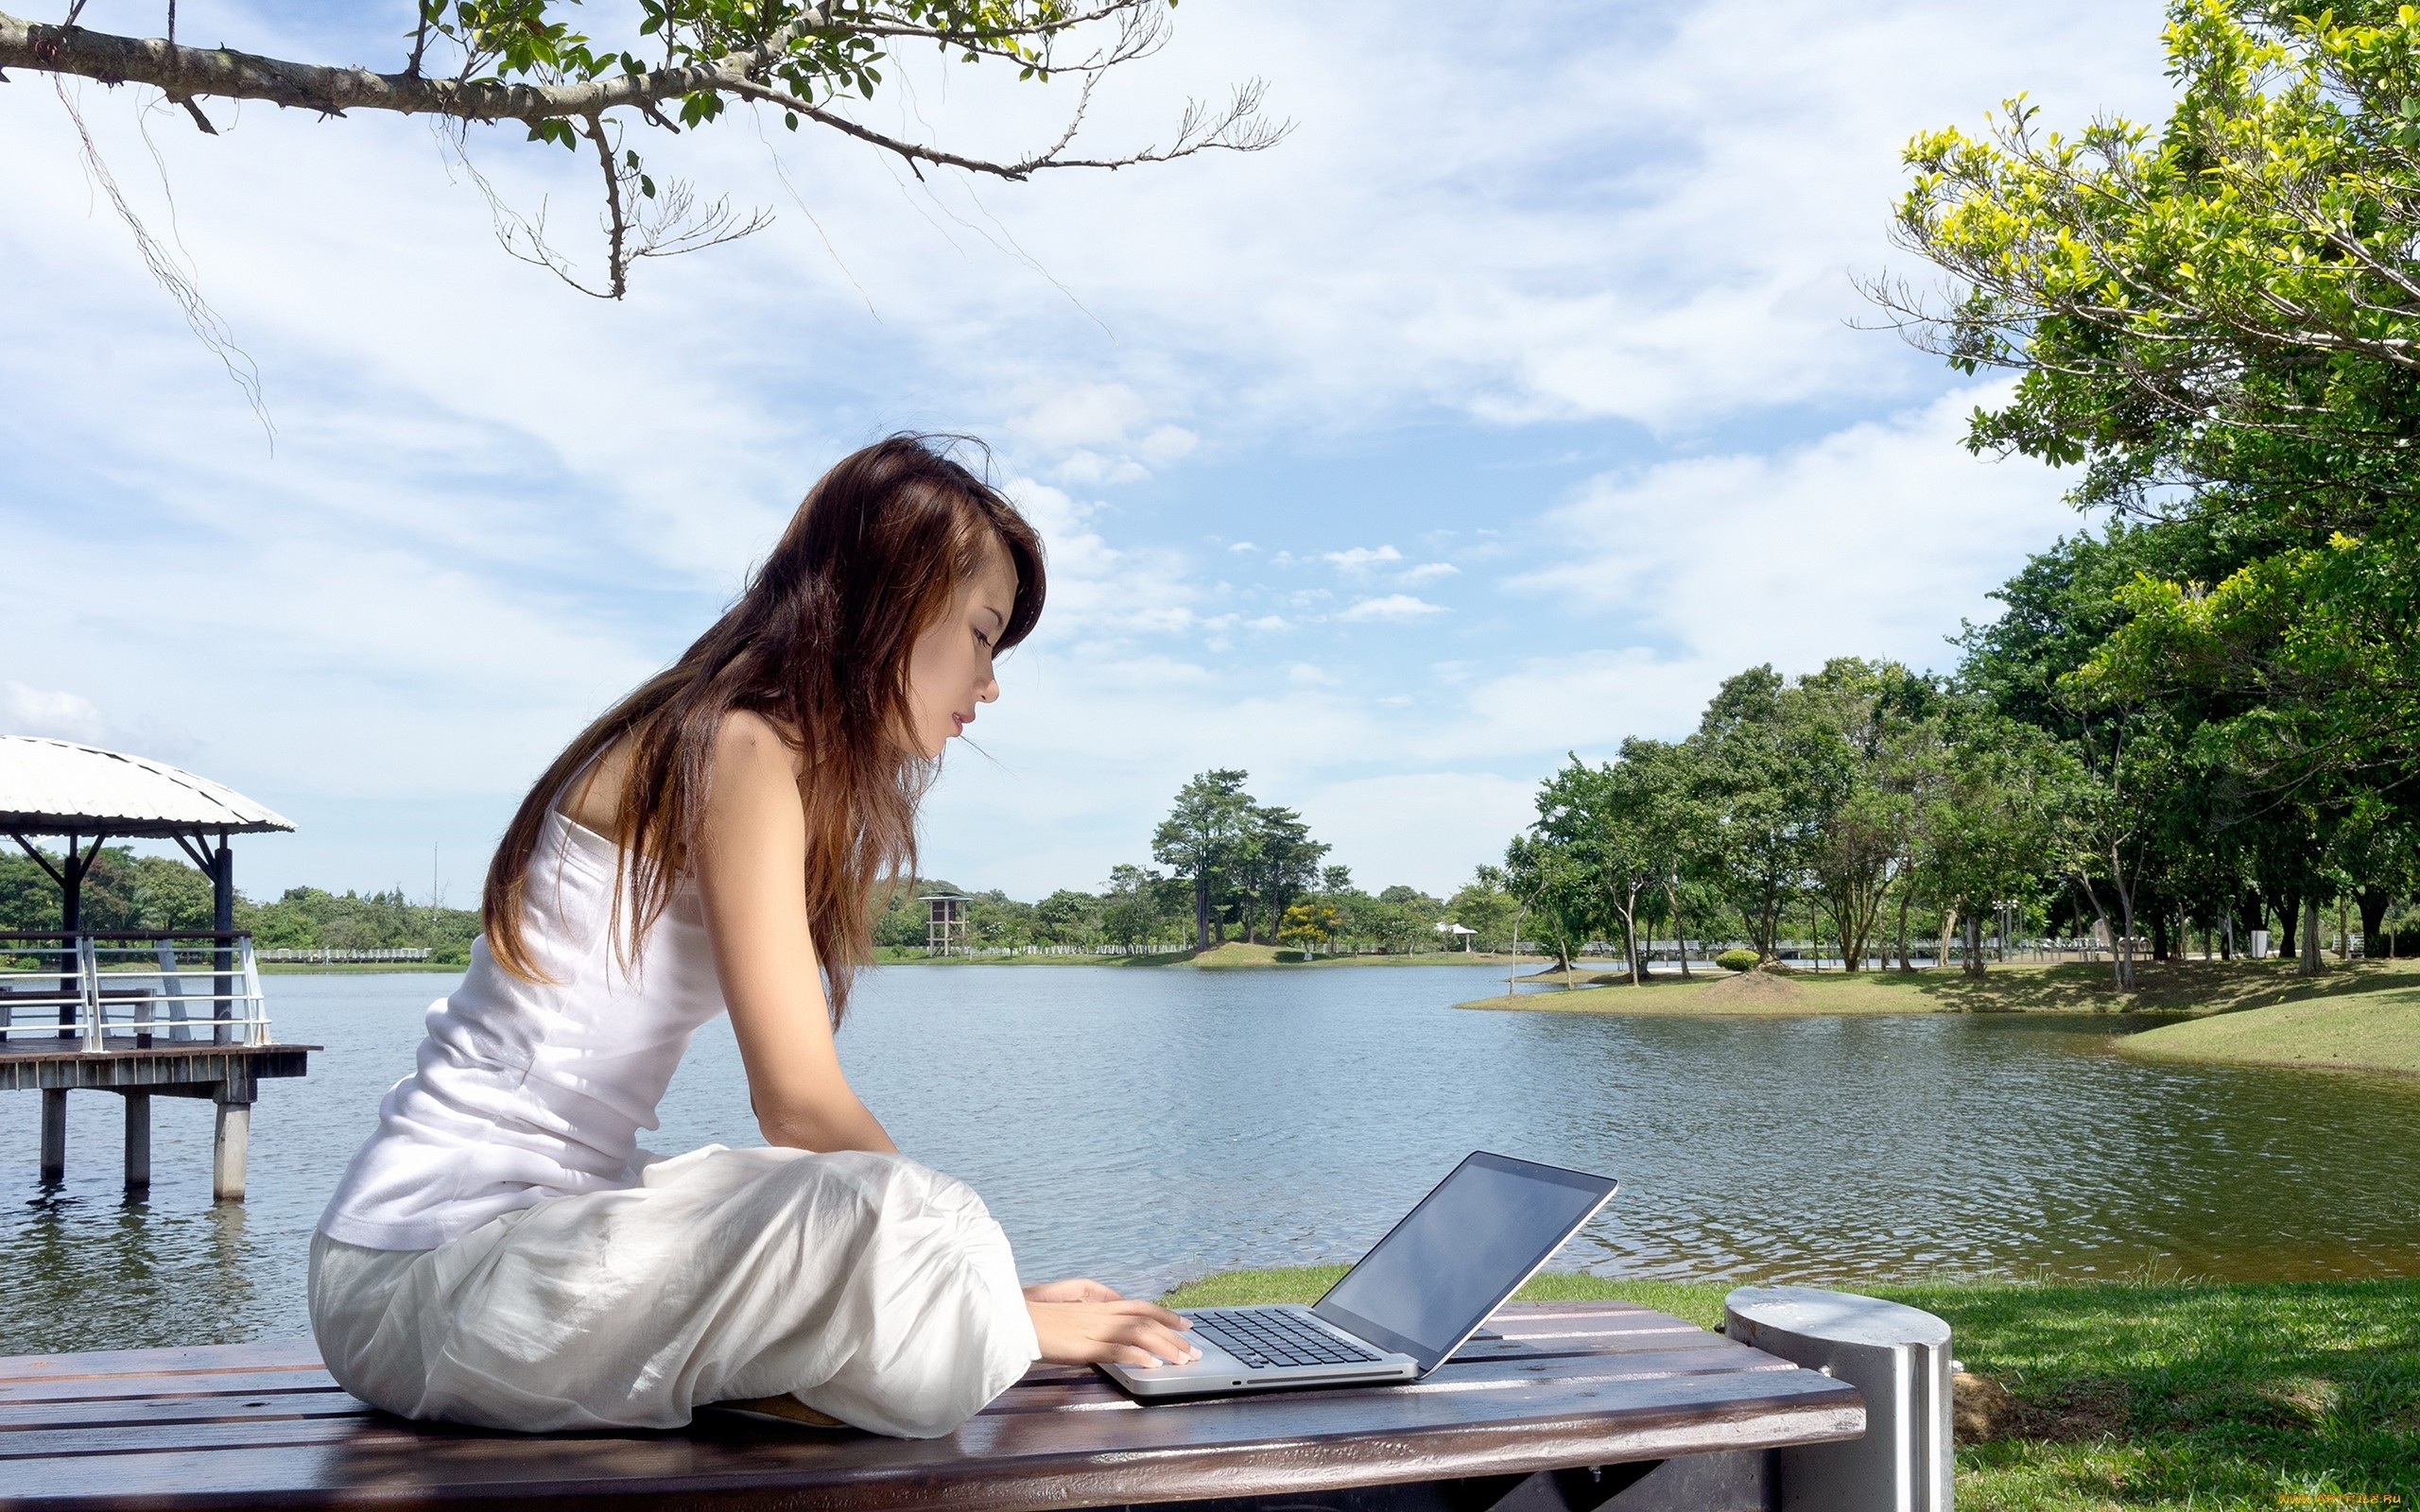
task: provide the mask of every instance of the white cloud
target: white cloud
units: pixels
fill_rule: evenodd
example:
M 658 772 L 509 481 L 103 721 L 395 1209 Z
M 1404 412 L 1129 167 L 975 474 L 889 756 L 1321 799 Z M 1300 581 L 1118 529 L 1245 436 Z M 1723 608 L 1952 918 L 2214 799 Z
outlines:
M 1348 574 L 1359 576 L 1377 566 L 1402 561 L 1402 555 L 1393 545 L 1382 545 L 1375 548 L 1355 547 L 1322 554 L 1321 559 Z
M 1354 623 L 1411 621 L 1444 612 L 1443 607 L 1425 601 L 1411 594 L 1396 593 L 1358 600 L 1336 616 L 1340 620 Z
M 89 745 L 99 745 L 106 739 L 108 724 L 98 707 L 83 696 L 64 691 L 37 689 L 14 680 L 0 680 L 0 733 L 51 737 Z
M 1405 571 L 1398 576 L 1398 581 L 1408 585 L 1415 585 L 1459 575 L 1461 569 L 1454 564 L 1441 561 L 1419 564 Z
M 1983 597 L 2030 551 L 2077 524 L 2053 471 L 2032 461 L 1977 459 L 1960 445 L 1967 414 L 2005 391 L 1992 386 L 1949 392 L 1923 408 L 1850 426 L 1810 443 L 1773 454 L 1737 454 L 1671 462 L 1593 479 L 1575 501 L 1550 515 L 1543 532 L 1556 542 L 1555 563 L 1512 579 L 1513 593 L 1617 618 L 1636 636 L 1731 671 L 1769 660 L 1789 670 L 1808 670 L 1835 655 L 1896 656 L 1920 668 L 1944 666 L 1951 655 L 1944 641 L 1964 616 L 1989 616 Z

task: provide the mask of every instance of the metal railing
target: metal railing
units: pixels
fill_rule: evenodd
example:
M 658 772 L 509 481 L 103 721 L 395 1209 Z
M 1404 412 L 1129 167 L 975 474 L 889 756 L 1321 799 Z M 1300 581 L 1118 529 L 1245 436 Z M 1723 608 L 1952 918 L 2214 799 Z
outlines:
M 151 1047 L 157 1042 L 252 1046 L 270 1042 L 252 941 L 248 934 L 184 931 L 44 933 L 0 931 L 0 1045 L 73 1042 L 86 1052 Z

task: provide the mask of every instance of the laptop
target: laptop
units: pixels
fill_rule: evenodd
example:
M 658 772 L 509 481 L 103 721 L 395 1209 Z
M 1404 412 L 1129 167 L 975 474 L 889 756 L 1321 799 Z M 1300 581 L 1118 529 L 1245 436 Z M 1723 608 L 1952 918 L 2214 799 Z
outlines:
M 1194 1325 L 1185 1337 L 1202 1351 L 1200 1361 L 1148 1366 L 1103 1364 L 1097 1366 L 1136 1398 L 1165 1399 L 1332 1384 L 1417 1381 L 1447 1359 L 1591 1218 L 1617 1188 L 1616 1180 L 1484 1152 L 1475 1152 L 1463 1160 L 1315 1304 L 1184 1310 Z

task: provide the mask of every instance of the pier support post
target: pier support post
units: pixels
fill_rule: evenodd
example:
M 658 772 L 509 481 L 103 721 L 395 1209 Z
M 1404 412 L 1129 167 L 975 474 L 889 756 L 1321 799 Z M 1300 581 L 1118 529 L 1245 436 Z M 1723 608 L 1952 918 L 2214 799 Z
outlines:
M 44 1088 L 41 1090 L 40 1180 L 47 1185 L 63 1181 L 66 1135 L 66 1088 Z
M 223 1095 L 217 1100 L 213 1162 L 213 1199 L 238 1202 L 245 1200 L 251 1103 L 229 1101 Z
M 147 1191 L 151 1177 L 150 1162 L 151 1094 L 147 1092 L 129 1091 L 124 1094 L 125 1134 L 124 1143 L 125 1186 L 128 1191 Z

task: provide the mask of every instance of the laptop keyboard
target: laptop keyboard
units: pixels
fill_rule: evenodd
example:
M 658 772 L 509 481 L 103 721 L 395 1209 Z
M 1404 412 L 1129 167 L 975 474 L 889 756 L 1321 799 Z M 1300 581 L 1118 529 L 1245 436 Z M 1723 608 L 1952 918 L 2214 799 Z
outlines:
M 1331 1333 L 1292 1313 L 1271 1309 L 1204 1309 L 1188 1312 L 1198 1333 L 1253 1367 L 1340 1364 L 1379 1360 L 1381 1354 Z

